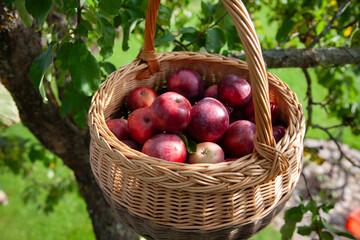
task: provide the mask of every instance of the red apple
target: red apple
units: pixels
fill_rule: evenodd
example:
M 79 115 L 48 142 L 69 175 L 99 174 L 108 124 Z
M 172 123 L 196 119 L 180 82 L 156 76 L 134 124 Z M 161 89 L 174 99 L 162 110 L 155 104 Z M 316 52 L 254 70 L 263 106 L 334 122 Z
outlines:
M 130 93 L 127 99 L 128 106 L 131 111 L 133 111 L 136 109 L 148 106 L 151 106 L 152 103 L 157 96 L 156 92 L 152 89 L 148 87 L 137 87 Z
M 174 134 L 161 133 L 152 137 L 146 141 L 142 148 L 142 152 L 150 156 L 160 158 L 168 161 L 175 162 L 185 162 L 187 154 L 186 146 L 180 137 Z
M 239 77 L 233 74 L 229 74 L 222 78 L 218 85 L 218 98 L 225 103 L 232 107 L 237 108 L 244 106 L 250 101 L 251 97 L 251 87 L 249 83 L 244 79 Z
M 196 145 L 196 152 L 192 153 L 188 156 L 188 163 L 194 164 L 195 163 L 216 163 L 223 162 L 224 160 L 224 153 L 222 149 L 218 144 L 211 142 L 201 142 Z
M 113 119 L 106 122 L 107 125 L 109 129 L 119 140 L 128 139 L 130 138 L 129 130 L 128 129 L 128 123 L 126 119 L 119 118 L 117 119 Z
M 159 132 L 160 131 L 156 128 L 151 120 L 151 108 L 149 107 L 144 107 L 142 108 L 136 109 L 135 111 L 131 112 L 131 113 L 128 118 L 128 126 L 131 137 L 135 141 L 140 144 L 144 144 L 146 140 L 153 136 Z
M 197 72 L 191 69 L 187 68 L 181 68 L 172 73 L 168 80 L 167 86 L 169 91 L 177 92 L 185 97 L 190 101 L 194 101 L 200 99 L 202 96 L 204 87 L 203 86 L 203 82 L 200 74 Z
M 224 105 L 219 101 L 213 98 L 203 98 L 192 107 L 191 112 L 191 121 L 187 129 L 190 135 L 194 138 L 201 141 L 215 141 L 219 139 L 226 131 L 229 125 L 229 116 L 228 111 Z
M 239 158 L 228 158 L 224 160 L 224 162 L 228 162 L 237 160 Z
M 203 95 L 204 99 L 206 97 L 211 97 L 217 99 L 218 94 L 217 93 L 218 86 L 219 85 L 216 84 L 212 85 L 205 90 L 204 93 L 204 97 Z
M 233 110 L 230 115 L 230 121 L 231 123 L 236 121 L 239 120 L 244 120 L 244 116 L 243 109 L 241 108 L 237 108 L 233 109 Z
M 272 126 L 273 134 L 275 141 L 277 142 L 283 138 L 287 129 L 285 127 L 281 126 L 280 126 L 274 125 L 276 126 Z
M 243 111 L 245 119 L 246 119 L 255 123 L 254 104 L 252 99 L 251 99 L 248 104 L 244 107 Z M 278 107 L 275 101 L 271 99 L 270 100 L 270 107 L 272 124 L 273 124 L 277 121 L 278 117 Z
M 253 142 L 255 137 L 256 125 L 252 122 L 245 120 L 241 120 L 234 122 L 230 125 L 228 129 L 224 135 L 222 140 L 225 153 L 229 156 L 233 158 L 239 158 L 253 152 L 254 146 Z
M 191 109 L 191 105 L 189 101 L 183 96 L 177 93 L 173 92 L 166 92 L 156 98 L 151 106 L 151 119 L 154 125 L 159 129 L 169 132 L 174 133 L 178 133 L 185 129 L 189 124 L 191 119 L 191 115 L 190 113 Z
M 123 139 L 125 140 L 120 140 L 129 147 L 135 150 L 141 151 L 141 147 L 138 143 L 133 140 L 129 139 Z

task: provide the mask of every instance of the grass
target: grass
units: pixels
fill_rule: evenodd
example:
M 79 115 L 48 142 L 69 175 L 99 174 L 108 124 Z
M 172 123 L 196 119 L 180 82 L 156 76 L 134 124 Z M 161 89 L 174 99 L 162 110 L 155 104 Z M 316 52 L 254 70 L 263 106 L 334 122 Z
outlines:
M 26 187 L 32 184 L 29 179 L 25 179 L 18 175 L 10 173 L 0 175 L 0 180 L 3 190 L 7 194 L 9 201 L 8 205 L 4 206 L 0 206 L 0 239 L 23 240 L 58 240 L 66 239 L 73 240 L 88 240 L 95 239 L 90 220 L 87 214 L 85 203 L 81 197 L 75 192 L 70 193 L 65 195 L 56 206 L 53 212 L 46 214 L 41 211 L 41 201 L 37 202 L 31 202 L 27 204 L 23 203 L 22 195 Z M 35 165 L 37 174 L 45 174 L 46 169 L 39 163 Z M 42 190 L 38 195 L 38 199 L 43 199 L 46 193 Z M 69 171 L 67 168 L 62 170 Z M 65 168 L 63 166 L 57 168 Z
M 0 239 L 23 240 L 35 240 L 39 239 L 50 240 L 64 239 L 75 240 L 90 240 L 95 239 L 90 219 L 87 213 L 86 205 L 82 197 L 75 191 L 64 195 L 55 207 L 53 212 L 45 214 L 42 208 L 45 201 L 47 190 L 39 188 L 32 196 L 36 197 L 36 200 L 31 200 L 25 203 L 23 197 L 26 189 L 35 184 L 30 178 L 17 174 L 14 174 L 6 169 L 1 169 L 0 174 L 0 182 L 2 190 L 6 193 L 9 201 L 8 205 L 4 206 L 0 206 Z M 48 168 L 44 166 L 42 162 L 38 161 L 33 164 L 31 168 L 31 173 L 38 183 L 44 184 L 54 182 L 58 176 L 71 177 L 72 173 L 59 159 L 54 168 Z M 36 141 L 35 137 L 20 123 L 7 128 L 2 136 L 20 136 L 32 142 Z M 52 178 L 51 171 L 57 172 Z

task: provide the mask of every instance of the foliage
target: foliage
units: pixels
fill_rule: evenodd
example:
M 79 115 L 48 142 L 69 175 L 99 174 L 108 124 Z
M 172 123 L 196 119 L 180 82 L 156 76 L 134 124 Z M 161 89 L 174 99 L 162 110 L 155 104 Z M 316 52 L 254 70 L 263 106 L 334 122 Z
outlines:
M 86 116 L 91 97 L 98 88 L 105 77 L 117 68 L 108 60 L 113 52 L 114 42 L 118 39 L 122 41 L 122 50 L 130 49 L 129 40 L 131 34 L 143 36 L 147 1 L 135 0 L 49 0 L 43 1 L 25 0 L 3 1 L 11 9 L 16 7 L 25 24 L 39 30 L 46 43 L 42 54 L 35 59 L 30 70 L 30 77 L 34 86 L 39 90 L 45 102 L 48 98 L 47 91 L 51 91 L 57 102 L 62 116 L 70 114 L 79 127 L 86 128 Z M 255 16 L 266 9 L 268 22 L 266 24 L 271 25 L 275 32 L 274 36 L 267 35 L 267 28 L 254 19 L 255 25 L 263 48 L 300 48 L 358 46 L 360 42 L 359 20 L 360 12 L 360 3 L 349 0 L 307 0 L 303 1 L 289 0 L 277 1 L 261 0 L 244 1 L 250 13 Z M 203 51 L 225 55 L 243 50 L 233 22 L 220 1 L 176 1 L 163 1 L 158 13 L 155 41 L 155 45 L 159 51 Z M 312 80 L 306 69 L 302 69 L 307 81 L 307 127 L 323 130 L 333 141 L 339 141 L 344 128 L 350 128 L 354 135 L 360 135 L 359 84 L 359 66 L 323 66 L 315 69 L 320 84 L 328 89 L 328 94 L 320 101 L 313 101 Z M 282 231 L 285 240 L 291 237 L 296 225 L 307 211 L 313 214 L 311 226 L 298 228 L 299 234 L 308 235 L 315 230 L 320 238 L 331 239 L 331 234 L 344 235 L 327 224 L 321 217 L 321 212 L 330 209 L 328 204 L 319 205 L 312 200 L 307 203 L 303 200 L 300 205 L 289 210 L 284 218 L 287 222 Z M 41 157 L 46 165 L 56 161 L 36 143 L 31 145 L 22 139 L 12 138 L 1 138 L 1 153 L 7 154 L 4 162 L 13 171 L 24 174 L 28 172 L 23 159 L 28 158 L 32 161 Z M 315 105 L 321 106 L 330 118 L 337 118 L 339 123 L 334 126 L 325 126 L 312 120 L 312 110 Z M 59 184 L 49 188 L 49 195 L 51 199 L 67 191 L 71 183 L 63 185 Z M 31 22 L 30 15 L 35 19 L 35 23 Z M 11 145 L 12 151 L 7 150 Z
M 323 218 L 321 216 L 320 212 L 323 211 L 327 213 L 334 207 L 332 202 L 327 199 L 323 198 L 320 205 L 317 205 L 316 201 L 312 199 L 307 202 L 301 197 L 301 203 L 297 206 L 291 208 L 285 212 L 285 220 L 286 224 L 284 224 L 280 231 L 282 235 L 282 240 L 292 239 L 293 234 L 296 228 L 296 224 L 300 222 L 305 214 L 308 212 L 311 214 L 311 224 L 308 226 L 301 226 L 297 227 L 299 234 L 305 236 L 310 236 L 313 232 L 318 235 L 319 239 L 330 240 L 334 239 L 333 234 L 351 239 L 357 239 L 350 234 L 337 229 L 332 226 Z

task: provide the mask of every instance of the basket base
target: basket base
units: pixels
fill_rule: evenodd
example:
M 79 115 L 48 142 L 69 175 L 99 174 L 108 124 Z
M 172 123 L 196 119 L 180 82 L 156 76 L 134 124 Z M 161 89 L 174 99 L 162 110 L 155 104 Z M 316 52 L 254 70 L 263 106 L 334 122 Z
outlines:
M 189 230 L 179 229 L 156 223 L 133 214 L 126 208 L 115 202 L 108 196 L 104 195 L 106 200 L 116 212 L 119 217 L 121 222 L 126 225 L 138 234 L 149 240 L 167 240 L 171 239 L 178 240 L 230 240 L 244 240 L 252 237 L 268 226 L 273 218 L 284 208 L 287 201 L 291 194 L 287 194 L 289 195 L 284 199 L 271 211 L 264 217 L 255 221 L 241 225 L 233 226 L 211 230 Z

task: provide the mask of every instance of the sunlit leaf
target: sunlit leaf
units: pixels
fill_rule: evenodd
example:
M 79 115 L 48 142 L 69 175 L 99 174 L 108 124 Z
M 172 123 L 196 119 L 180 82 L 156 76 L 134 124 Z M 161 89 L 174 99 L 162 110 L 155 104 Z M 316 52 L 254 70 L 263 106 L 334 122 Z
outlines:
M 215 28 L 211 28 L 206 30 L 206 47 L 209 52 L 215 53 L 219 53 L 221 48 L 224 46 L 226 40 L 225 39 L 224 33 L 220 28 L 216 27 Z

